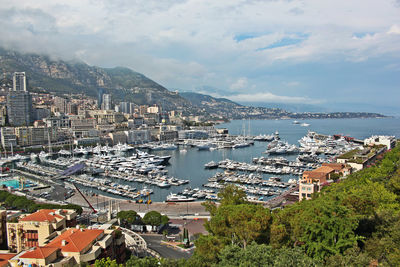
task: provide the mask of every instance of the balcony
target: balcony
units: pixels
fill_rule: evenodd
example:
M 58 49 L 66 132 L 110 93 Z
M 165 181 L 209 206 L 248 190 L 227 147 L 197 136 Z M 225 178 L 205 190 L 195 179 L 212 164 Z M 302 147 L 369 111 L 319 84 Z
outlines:
M 99 245 L 103 248 L 105 249 L 106 248 L 112 243 L 112 235 L 109 234 L 107 235 L 108 234 L 104 235 L 102 239 L 98 240 Z
M 81 254 L 80 259 L 81 262 L 89 262 L 94 260 L 98 258 L 101 253 L 101 247 L 99 246 L 92 246 L 92 248 L 85 253 L 83 254 Z

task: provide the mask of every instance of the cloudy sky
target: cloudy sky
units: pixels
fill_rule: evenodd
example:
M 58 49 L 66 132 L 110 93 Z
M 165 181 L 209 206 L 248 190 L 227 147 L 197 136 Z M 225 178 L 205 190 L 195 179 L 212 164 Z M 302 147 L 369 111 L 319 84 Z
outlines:
M 242 102 L 264 102 L 312 104 L 324 106 L 370 110 L 382 108 L 396 108 L 400 102 L 400 0 L 281 0 L 240 0 L 67 0 L 40 0 L 30 1 L 0 0 L 0 45 L 24 51 L 44 53 L 67 60 L 78 59 L 90 64 L 104 67 L 125 66 L 142 73 L 170 89 L 204 92 Z

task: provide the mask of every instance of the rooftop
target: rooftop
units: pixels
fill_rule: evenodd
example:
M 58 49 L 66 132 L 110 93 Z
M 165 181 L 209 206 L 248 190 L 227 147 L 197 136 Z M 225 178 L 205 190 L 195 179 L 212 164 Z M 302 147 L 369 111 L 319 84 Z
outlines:
M 60 248 L 53 247 L 49 247 L 45 246 L 47 247 L 37 247 L 22 254 L 19 258 L 40 259 L 45 259 L 59 249 Z
M 52 209 L 41 209 L 43 210 L 38 210 L 37 212 L 30 214 L 18 220 L 21 221 L 26 221 L 45 222 L 56 222 L 58 218 L 59 219 L 63 219 L 65 217 L 56 213 L 56 210 Z
M 90 229 L 68 229 L 60 235 L 51 241 L 46 247 L 60 248 L 62 252 L 81 252 L 91 243 L 97 239 L 100 235 L 104 233 L 104 230 Z

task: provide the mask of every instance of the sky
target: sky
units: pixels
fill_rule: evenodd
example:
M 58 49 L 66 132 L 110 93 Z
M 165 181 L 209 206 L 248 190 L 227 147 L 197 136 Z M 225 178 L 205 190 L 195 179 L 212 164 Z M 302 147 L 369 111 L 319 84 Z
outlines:
M 333 109 L 372 111 L 400 114 L 400 0 L 266 0 L 262 1 L 252 0 L 73 0 L 34 0 L 0 0 L 0 46 L 20 51 L 46 54 L 58 59 L 83 61 L 89 64 L 104 67 L 125 66 L 143 74 L 171 90 L 202 92 L 244 103 L 254 102 L 319 105 Z

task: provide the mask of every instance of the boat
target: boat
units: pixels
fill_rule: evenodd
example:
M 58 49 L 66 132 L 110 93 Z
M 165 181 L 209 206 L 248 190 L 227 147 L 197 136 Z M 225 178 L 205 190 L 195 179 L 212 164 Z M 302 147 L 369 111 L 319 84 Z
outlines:
M 300 124 L 300 122 L 296 120 L 292 122 L 294 123 L 292 124 Z
M 167 188 L 171 186 L 172 185 L 167 182 L 167 181 L 163 181 L 159 183 L 157 183 L 157 187 L 158 186 L 161 188 Z
M 306 127 L 310 126 L 311 125 L 307 123 L 303 123 L 299 126 Z
M 174 193 L 169 193 L 171 194 L 167 196 L 166 201 L 167 202 L 191 202 L 196 200 L 196 199 L 191 197 L 187 197 L 183 195 L 179 195 Z
M 211 161 L 207 163 L 203 166 L 207 169 L 211 169 L 216 168 L 218 167 L 218 163 L 214 162 L 215 161 Z

